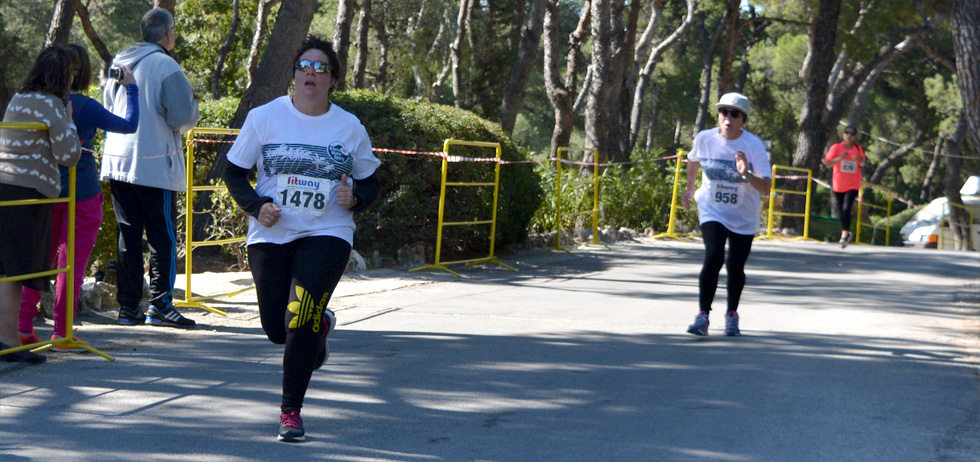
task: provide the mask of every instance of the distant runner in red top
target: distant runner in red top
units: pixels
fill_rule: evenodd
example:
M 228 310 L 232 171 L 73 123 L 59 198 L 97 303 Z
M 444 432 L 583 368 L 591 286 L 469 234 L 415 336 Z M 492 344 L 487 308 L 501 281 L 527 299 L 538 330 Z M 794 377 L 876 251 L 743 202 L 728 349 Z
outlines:
M 855 126 L 847 126 L 844 131 L 844 140 L 832 146 L 826 155 L 824 161 L 825 166 L 833 169 L 833 181 L 832 189 L 837 201 L 841 227 L 841 236 L 839 244 L 842 249 L 855 239 L 854 233 L 850 232 L 850 227 L 852 207 L 861 187 L 862 179 L 861 167 L 865 164 L 866 158 L 863 148 L 855 143 L 857 132 Z

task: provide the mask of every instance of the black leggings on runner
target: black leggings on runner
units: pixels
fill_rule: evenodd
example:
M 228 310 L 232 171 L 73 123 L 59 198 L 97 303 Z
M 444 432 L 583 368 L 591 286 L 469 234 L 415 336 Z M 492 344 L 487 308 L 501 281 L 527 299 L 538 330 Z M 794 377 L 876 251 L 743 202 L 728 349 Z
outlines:
M 712 221 L 701 224 L 702 235 L 706 251 L 703 265 L 699 278 L 699 304 L 702 311 L 709 312 L 717 289 L 720 270 L 724 264 L 727 270 L 728 311 L 736 311 L 745 282 L 744 267 L 750 253 L 754 236 L 733 233 L 720 223 Z M 730 244 L 726 263 L 725 250 L 726 241 Z
M 320 344 L 319 332 L 322 314 L 347 265 L 352 247 L 343 239 L 327 236 L 304 237 L 285 244 L 258 243 L 248 246 L 248 258 L 256 289 L 262 327 L 270 341 L 276 344 L 285 344 L 283 363 L 283 389 L 281 409 L 283 413 L 300 410 L 313 372 Z
M 851 190 L 844 192 L 834 192 L 837 201 L 839 213 L 839 217 L 842 231 L 849 231 L 850 229 L 852 211 L 854 202 L 858 194 L 858 190 Z

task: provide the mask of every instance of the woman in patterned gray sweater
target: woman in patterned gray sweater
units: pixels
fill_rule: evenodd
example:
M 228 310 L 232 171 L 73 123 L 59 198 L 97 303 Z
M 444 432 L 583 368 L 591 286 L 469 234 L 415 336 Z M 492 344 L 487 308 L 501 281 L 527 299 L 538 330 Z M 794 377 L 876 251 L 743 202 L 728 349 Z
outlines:
M 48 130 L 37 130 L 2 127 L 0 131 L 0 202 L 30 199 L 57 198 L 61 189 L 61 178 L 58 165 L 75 166 L 81 155 L 79 141 L 72 120 L 69 96 L 74 70 L 70 51 L 62 45 L 54 45 L 44 49 L 36 59 L 24 83 L 9 103 L 3 119 L 3 123 L 44 123 Z M 0 211 L 0 278 L 20 276 L 49 270 L 52 204 L 3 206 Z M 17 326 L 22 286 L 44 291 L 51 284 L 48 276 L 0 283 L 0 351 L 18 345 Z M 27 350 L 0 356 L 8 362 L 44 362 L 45 357 Z

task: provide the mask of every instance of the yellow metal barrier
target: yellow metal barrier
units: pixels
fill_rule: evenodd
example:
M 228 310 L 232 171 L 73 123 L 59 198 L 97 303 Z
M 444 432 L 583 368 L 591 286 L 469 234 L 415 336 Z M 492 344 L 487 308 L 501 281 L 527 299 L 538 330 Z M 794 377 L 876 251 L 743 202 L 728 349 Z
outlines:
M 200 301 L 235 295 L 254 289 L 254 285 L 235 291 L 204 296 L 194 296 L 192 290 L 193 249 L 199 247 L 214 246 L 245 242 L 246 237 L 240 237 L 202 241 L 193 241 L 193 215 L 194 193 L 198 191 L 215 191 L 228 190 L 225 185 L 194 185 L 194 143 L 197 135 L 220 135 L 233 136 L 239 133 L 239 129 L 196 127 L 187 133 L 186 142 L 186 158 L 187 192 L 185 206 L 186 210 L 185 215 L 185 272 L 186 282 L 184 300 L 174 300 L 175 306 L 200 308 L 222 316 L 227 316 L 227 312 L 208 306 Z
M 593 159 L 598 159 L 598 151 L 593 148 L 583 148 L 561 147 L 557 150 L 556 167 L 556 244 L 555 249 L 572 254 L 561 245 L 561 236 L 563 217 L 567 217 L 583 215 L 592 215 L 592 244 L 606 246 L 599 241 L 598 234 L 598 223 L 600 180 L 598 168 L 594 170 L 591 179 L 580 179 L 568 182 L 568 186 L 580 184 L 593 186 L 593 202 L 591 210 L 587 210 L 567 212 L 563 210 L 563 195 L 562 182 L 564 170 L 564 164 L 561 157 L 564 152 L 593 152 Z M 584 243 L 579 247 L 586 247 L 590 243 Z
M 675 228 L 677 208 L 681 167 L 684 162 L 684 158 L 686 154 L 683 150 L 678 150 L 672 194 L 671 205 L 669 215 L 668 228 L 666 232 L 651 237 L 655 239 L 666 238 L 676 239 L 687 243 L 687 240 L 676 233 Z
M 772 165 L 772 178 L 767 221 L 767 234 L 763 236 L 759 236 L 754 239 L 774 239 L 780 236 L 773 234 L 774 222 L 775 216 L 787 216 L 804 217 L 804 235 L 789 240 L 803 240 L 818 241 L 809 237 L 809 227 L 812 187 L 813 182 L 811 170 L 807 169 L 777 165 Z M 806 191 L 802 192 L 794 190 L 777 188 L 777 171 L 784 170 L 799 172 L 805 172 L 807 184 Z M 796 213 L 777 211 L 775 210 L 776 196 L 776 192 L 786 194 L 805 195 L 805 209 L 804 213 Z
M 92 347 L 86 342 L 81 342 L 74 339 L 73 330 L 75 301 L 74 290 L 74 272 L 76 193 L 76 168 L 72 166 L 69 170 L 69 194 L 67 198 L 40 199 L 7 201 L 0 201 L 0 207 L 10 206 L 36 205 L 62 203 L 68 203 L 67 266 L 64 268 L 17 276 L 0 278 L 0 282 L 13 282 L 40 277 L 48 277 L 62 273 L 66 273 L 66 331 L 60 339 L 39 342 L 15 347 L 0 351 L 0 356 L 24 350 L 44 351 L 57 346 L 74 347 L 81 348 L 111 361 L 115 358 Z M 28 130 L 47 131 L 48 127 L 42 123 L 0 123 L 0 129 Z
M 875 227 L 872 223 L 863 221 L 864 214 L 863 211 L 864 207 L 885 210 L 886 222 L 886 228 L 885 247 L 890 243 L 890 231 L 891 229 L 889 221 L 891 219 L 893 199 L 896 196 L 894 192 L 887 188 L 879 185 L 862 181 L 862 186 L 860 190 L 857 205 L 857 218 L 855 238 L 855 244 L 867 244 L 861 241 L 862 225 L 868 225 L 873 228 Z M 864 201 L 864 191 L 869 188 L 884 193 L 887 198 L 887 206 L 883 207 Z
M 442 177 L 439 204 L 435 259 L 433 264 L 410 269 L 409 271 L 413 272 L 425 269 L 437 269 L 446 271 L 459 277 L 463 275 L 449 269 L 447 265 L 464 263 L 470 266 L 483 263 L 495 263 L 516 272 L 516 269 L 501 262 L 494 255 L 495 237 L 498 195 L 499 189 L 501 148 L 499 143 L 447 139 L 444 144 L 441 173 Z M 494 162 L 494 182 L 447 182 L 449 162 L 448 158 L 450 145 L 495 148 L 495 157 L 498 162 Z M 441 254 L 442 234 L 444 226 L 486 225 L 491 225 L 488 256 L 474 259 L 445 262 L 441 261 Z M 446 200 L 446 186 L 467 187 L 493 187 L 492 217 L 488 220 L 481 220 L 458 222 L 444 222 L 444 215 Z

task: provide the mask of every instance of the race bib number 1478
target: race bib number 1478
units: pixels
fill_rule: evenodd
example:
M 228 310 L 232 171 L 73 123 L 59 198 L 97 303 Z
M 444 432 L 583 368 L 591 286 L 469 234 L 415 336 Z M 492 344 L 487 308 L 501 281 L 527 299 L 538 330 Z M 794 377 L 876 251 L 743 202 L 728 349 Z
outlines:
M 326 213 L 331 189 L 331 181 L 326 179 L 309 177 L 300 175 L 279 175 L 277 185 L 276 202 L 285 212 L 313 216 L 320 216 Z

